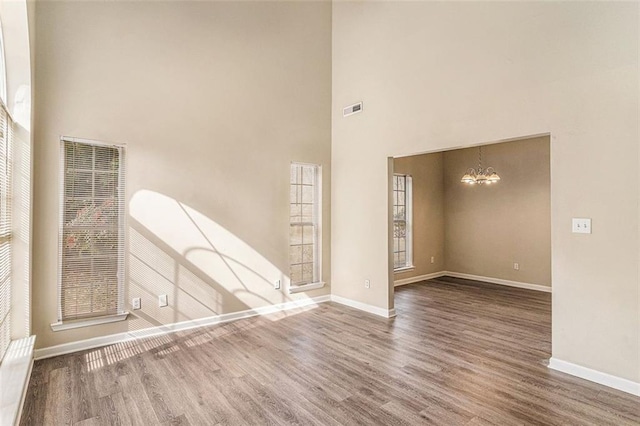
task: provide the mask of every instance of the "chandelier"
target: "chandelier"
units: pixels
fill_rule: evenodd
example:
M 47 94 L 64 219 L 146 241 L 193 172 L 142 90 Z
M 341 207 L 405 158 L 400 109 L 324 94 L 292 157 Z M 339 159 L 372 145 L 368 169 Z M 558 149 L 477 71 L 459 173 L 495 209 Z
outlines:
M 497 173 L 492 167 L 488 167 L 487 169 L 483 169 L 482 164 L 482 147 L 479 147 L 478 167 L 477 169 L 469 168 L 462 177 L 461 182 L 469 184 L 477 184 L 479 185 L 496 183 L 500 180 L 500 176 Z

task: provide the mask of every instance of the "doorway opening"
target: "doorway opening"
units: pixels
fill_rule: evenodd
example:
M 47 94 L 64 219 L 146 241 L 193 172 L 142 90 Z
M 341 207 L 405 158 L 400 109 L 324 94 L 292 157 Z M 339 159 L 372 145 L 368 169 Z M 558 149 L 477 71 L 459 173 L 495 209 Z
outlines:
M 395 157 L 390 162 L 389 215 L 390 239 L 389 250 L 390 300 L 394 300 L 395 287 L 436 279 L 470 280 L 547 292 L 551 290 L 550 135 L 543 135 L 458 149 Z M 395 306 L 398 315 L 402 314 L 402 307 Z

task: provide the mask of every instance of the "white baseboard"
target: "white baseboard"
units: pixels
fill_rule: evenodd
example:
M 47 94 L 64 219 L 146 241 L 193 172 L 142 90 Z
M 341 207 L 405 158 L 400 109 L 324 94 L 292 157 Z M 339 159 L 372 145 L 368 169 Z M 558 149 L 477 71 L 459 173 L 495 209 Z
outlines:
M 445 275 L 444 271 L 437 272 L 423 275 L 421 275 L 402 279 L 394 280 L 394 287 L 410 284 L 422 281 L 441 277 Z
M 537 284 L 527 283 L 496 278 L 453 272 L 449 271 L 445 271 L 439 276 L 448 276 L 456 278 L 466 279 L 485 282 L 513 287 L 545 292 L 552 292 L 552 287 Z
M 551 357 L 549 361 L 548 367 L 555 370 L 594 382 L 600 384 L 625 392 L 629 393 L 633 395 L 640 396 L 640 384 L 632 381 L 595 370 L 565 361 Z
M 381 308 L 343 297 L 334 295 L 331 296 L 331 301 L 364 311 L 373 314 L 387 318 L 395 317 L 396 313 L 395 309 L 387 309 Z
M 98 337 L 35 350 L 35 359 L 37 360 L 118 343 L 170 333 L 204 326 L 217 324 L 254 316 L 265 315 L 331 301 L 331 295 L 326 295 L 313 298 L 303 299 L 267 306 L 236 312 L 164 325 L 133 331 Z

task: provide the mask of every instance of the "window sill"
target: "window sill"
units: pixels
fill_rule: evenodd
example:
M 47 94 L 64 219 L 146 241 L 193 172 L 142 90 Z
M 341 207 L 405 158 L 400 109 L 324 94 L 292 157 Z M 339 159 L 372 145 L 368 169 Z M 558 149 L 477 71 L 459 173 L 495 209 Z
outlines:
M 394 268 L 394 273 L 399 273 L 411 271 L 415 269 L 415 266 L 413 265 L 409 266 L 403 267 L 395 269 Z
M 30 337 L 12 341 L 9 346 L 0 366 L 0 389 L 2 389 L 2 398 L 0 409 L 0 424 L 5 425 L 11 425 L 18 424 L 31 373 L 33 362 L 33 355 L 35 340 L 35 335 Z
M 52 323 L 51 328 L 54 332 L 97 325 L 102 324 L 117 322 L 126 320 L 130 312 L 123 312 L 123 313 L 91 318 Z
M 291 286 L 289 288 L 289 294 L 291 294 L 303 292 L 317 289 L 322 288 L 325 286 L 325 282 L 316 282 L 318 283 L 313 283 L 301 285 Z

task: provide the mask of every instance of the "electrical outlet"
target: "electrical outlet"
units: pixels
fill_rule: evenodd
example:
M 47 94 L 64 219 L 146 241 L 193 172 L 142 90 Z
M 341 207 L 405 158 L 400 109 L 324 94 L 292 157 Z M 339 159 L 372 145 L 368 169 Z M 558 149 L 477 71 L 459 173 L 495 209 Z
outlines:
M 365 282 L 365 288 L 368 289 L 371 287 L 371 283 L 369 279 L 366 279 Z
M 274 289 L 278 290 L 279 289 L 281 288 L 281 280 L 279 279 L 274 282 Z
M 168 306 L 168 297 L 165 293 L 164 295 L 159 295 L 158 301 L 159 303 L 159 307 L 164 307 Z
M 519 270 L 519 263 L 513 263 L 513 269 L 515 270 Z
M 433 256 L 432 255 L 430 261 L 431 263 L 432 265 L 435 261 L 435 257 Z
M 132 299 L 132 308 L 133 310 L 137 310 L 141 309 L 141 298 L 137 297 Z

